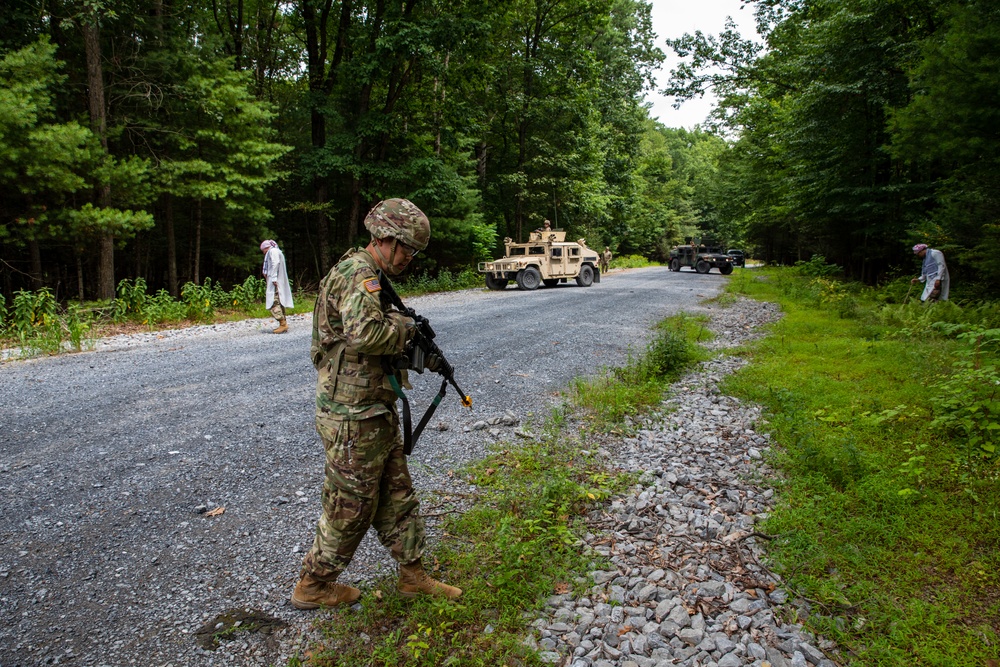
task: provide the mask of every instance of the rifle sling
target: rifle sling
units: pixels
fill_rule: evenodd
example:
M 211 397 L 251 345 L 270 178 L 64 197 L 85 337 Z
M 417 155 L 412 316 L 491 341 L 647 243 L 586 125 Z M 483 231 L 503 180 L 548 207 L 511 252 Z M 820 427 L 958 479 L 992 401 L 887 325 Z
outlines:
M 441 388 L 422 417 L 415 430 L 412 427 L 411 415 L 409 402 L 394 373 L 388 375 L 391 386 L 402 403 L 402 411 L 404 454 L 409 457 L 417 440 L 440 403 L 446 394 L 447 386 L 447 380 L 443 380 Z

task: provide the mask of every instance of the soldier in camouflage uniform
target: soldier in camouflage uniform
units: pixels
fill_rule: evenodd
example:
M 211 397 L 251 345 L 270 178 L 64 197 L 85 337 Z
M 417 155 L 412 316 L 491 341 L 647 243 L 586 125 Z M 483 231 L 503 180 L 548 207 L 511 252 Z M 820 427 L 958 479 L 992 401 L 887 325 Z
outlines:
M 386 311 L 380 299 L 378 271 L 397 276 L 417 253 L 428 245 L 430 224 L 423 212 L 406 199 L 389 199 L 373 207 L 364 222 L 372 237 L 367 248 L 348 251 L 321 282 L 313 317 L 312 360 L 318 371 L 316 425 L 326 451 L 325 480 L 322 497 L 323 510 L 312 547 L 304 559 L 300 578 L 290 602 L 301 610 L 352 602 L 360 596 L 359 589 L 336 582 L 370 526 L 374 526 L 379 539 L 399 565 L 398 592 L 409 597 L 420 593 L 455 598 L 463 591 L 428 577 L 420 562 L 425 540 L 424 525 L 404 454 L 395 395 L 382 364 L 383 357 L 398 355 L 414 332 L 414 321 L 396 311 Z M 397 379 L 402 386 L 410 388 L 404 371 L 398 371 Z
M 605 250 L 600 254 L 599 259 L 599 267 L 602 274 L 607 272 L 609 269 L 610 262 L 613 256 L 608 246 L 606 246 Z

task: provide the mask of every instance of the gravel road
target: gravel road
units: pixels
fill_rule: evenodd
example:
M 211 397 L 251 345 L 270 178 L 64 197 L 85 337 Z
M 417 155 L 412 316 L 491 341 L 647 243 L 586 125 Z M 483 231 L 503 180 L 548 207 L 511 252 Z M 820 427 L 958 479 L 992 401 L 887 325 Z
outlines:
M 5 507 L 0 522 L 0 665 L 281 665 L 316 615 L 296 611 L 286 603 L 320 511 L 323 452 L 313 428 L 314 371 L 308 359 L 309 316 L 295 316 L 288 335 L 271 336 L 272 321 L 258 320 L 104 339 L 90 352 L 0 365 L 0 487 Z M 408 303 L 430 319 L 463 387 L 474 399 L 473 411 L 464 410 L 451 390 L 410 458 L 413 477 L 428 505 L 461 484 L 448 476 L 449 470 L 482 456 L 491 442 L 515 439 L 572 378 L 623 363 L 630 349 L 641 351 L 652 323 L 675 312 L 712 312 L 720 307 L 704 303 L 725 283 L 723 277 L 650 268 L 613 272 L 588 289 L 571 284 L 533 292 L 470 290 L 409 299 Z M 213 651 L 200 646 L 198 630 L 233 622 L 230 610 L 265 614 L 277 630 L 271 635 L 244 633 Z M 390 561 L 369 535 L 344 578 L 362 582 L 387 570 Z M 417 376 L 410 397 L 418 416 L 438 389 L 438 376 Z

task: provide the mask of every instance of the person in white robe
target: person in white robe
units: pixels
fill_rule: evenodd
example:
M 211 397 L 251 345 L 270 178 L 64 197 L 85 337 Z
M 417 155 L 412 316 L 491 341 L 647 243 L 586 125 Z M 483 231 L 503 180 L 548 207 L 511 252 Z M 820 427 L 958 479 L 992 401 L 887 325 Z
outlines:
M 931 248 L 922 243 L 913 246 L 913 252 L 923 260 L 920 276 L 911 280 L 911 285 L 918 282 L 926 283 L 921 297 L 921 301 L 925 302 L 944 301 L 948 300 L 950 288 L 950 277 L 943 253 L 939 250 Z
M 288 329 L 286 317 L 286 309 L 292 308 L 294 304 L 287 272 L 285 257 L 275 241 L 269 239 L 262 242 L 260 246 L 261 250 L 264 254 L 262 273 L 267 282 L 266 293 L 266 303 L 272 315 L 278 322 L 278 326 L 272 333 L 279 334 L 286 333 Z

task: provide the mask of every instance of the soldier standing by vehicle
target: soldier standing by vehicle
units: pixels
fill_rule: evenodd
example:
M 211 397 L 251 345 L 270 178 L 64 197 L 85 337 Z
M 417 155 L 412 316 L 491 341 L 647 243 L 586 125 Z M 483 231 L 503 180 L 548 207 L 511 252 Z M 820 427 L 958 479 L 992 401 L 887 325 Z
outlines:
M 606 246 L 604 252 L 600 256 L 600 270 L 602 274 L 607 272 L 609 268 L 610 262 L 613 256 L 608 246 Z
M 405 596 L 426 594 L 455 599 L 463 592 L 429 577 L 420 563 L 425 541 L 424 525 L 403 450 L 396 401 L 387 373 L 397 373 L 396 381 L 409 389 L 405 371 L 395 371 L 381 361 L 400 353 L 414 332 L 414 320 L 396 311 L 386 311 L 380 298 L 379 270 L 392 276 L 401 273 L 417 253 L 427 247 L 431 229 L 426 215 L 407 199 L 390 199 L 375 205 L 364 221 L 372 239 L 366 248 L 352 250 L 345 254 L 322 281 L 313 316 L 312 360 L 318 371 L 316 425 L 326 450 L 326 472 L 323 490 L 323 513 L 319 520 L 313 545 L 303 561 L 301 577 L 290 599 L 294 607 L 306 609 L 350 603 L 360 597 L 359 589 L 335 582 L 351 560 L 368 527 L 374 526 L 379 540 L 399 565 L 398 591 Z

